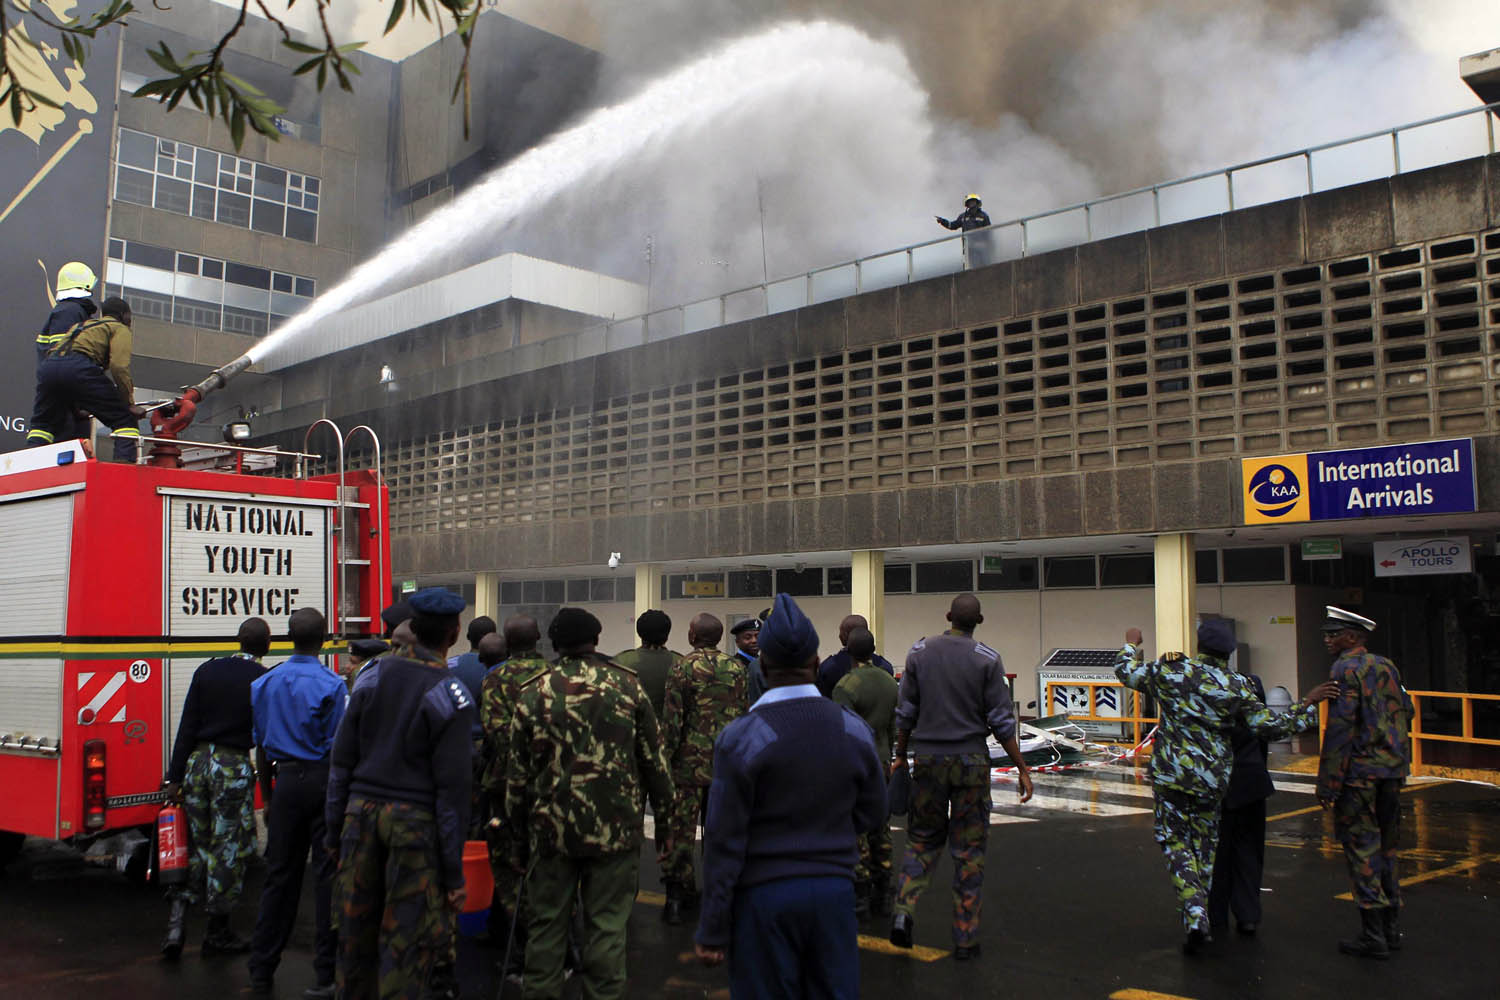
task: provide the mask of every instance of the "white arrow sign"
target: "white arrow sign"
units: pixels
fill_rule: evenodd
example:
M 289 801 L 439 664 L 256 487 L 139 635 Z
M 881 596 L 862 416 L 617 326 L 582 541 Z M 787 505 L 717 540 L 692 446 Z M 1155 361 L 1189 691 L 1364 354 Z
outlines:
M 1472 572 L 1471 546 L 1467 537 L 1438 537 L 1392 541 L 1377 541 L 1373 544 L 1376 577 L 1465 573 Z

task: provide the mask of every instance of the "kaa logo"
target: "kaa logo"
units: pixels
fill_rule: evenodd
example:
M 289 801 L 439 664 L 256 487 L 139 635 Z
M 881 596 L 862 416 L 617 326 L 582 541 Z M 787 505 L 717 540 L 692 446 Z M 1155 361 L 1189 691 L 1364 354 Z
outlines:
M 1248 495 L 1255 505 L 1259 514 L 1269 518 L 1279 518 L 1291 511 L 1302 497 L 1302 485 L 1296 473 L 1284 464 L 1269 464 L 1259 469 L 1252 477 L 1247 488 Z

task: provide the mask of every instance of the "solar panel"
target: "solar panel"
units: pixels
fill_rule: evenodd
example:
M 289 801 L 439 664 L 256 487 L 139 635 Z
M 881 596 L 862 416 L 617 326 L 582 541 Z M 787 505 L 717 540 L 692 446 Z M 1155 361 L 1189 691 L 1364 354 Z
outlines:
M 1106 669 L 1111 669 L 1119 652 L 1118 648 L 1110 649 L 1084 648 L 1057 648 L 1042 662 L 1041 667 L 1060 667 Z

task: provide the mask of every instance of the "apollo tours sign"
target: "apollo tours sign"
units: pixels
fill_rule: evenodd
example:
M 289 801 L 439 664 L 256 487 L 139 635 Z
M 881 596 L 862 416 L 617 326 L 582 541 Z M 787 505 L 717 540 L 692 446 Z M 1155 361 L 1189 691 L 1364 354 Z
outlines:
M 1392 541 L 1377 541 L 1372 544 L 1376 577 L 1465 573 L 1472 572 L 1471 546 L 1467 537 L 1438 537 Z
M 1472 512 L 1476 509 L 1477 493 L 1472 440 L 1467 438 L 1377 447 L 1242 459 L 1244 523 L 1267 524 L 1362 518 Z

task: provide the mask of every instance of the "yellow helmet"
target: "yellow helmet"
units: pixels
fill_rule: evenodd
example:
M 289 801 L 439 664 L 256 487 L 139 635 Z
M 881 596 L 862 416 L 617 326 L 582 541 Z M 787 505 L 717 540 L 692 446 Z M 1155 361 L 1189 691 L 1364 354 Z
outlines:
M 66 291 L 77 289 L 88 291 L 92 290 L 96 283 L 97 279 L 95 274 L 89 266 L 81 262 L 73 261 L 62 266 L 58 272 L 56 287 L 56 292 L 60 294 Z
M 981 201 L 980 196 L 975 193 L 969 193 L 965 199 L 965 204 L 970 201 Z

